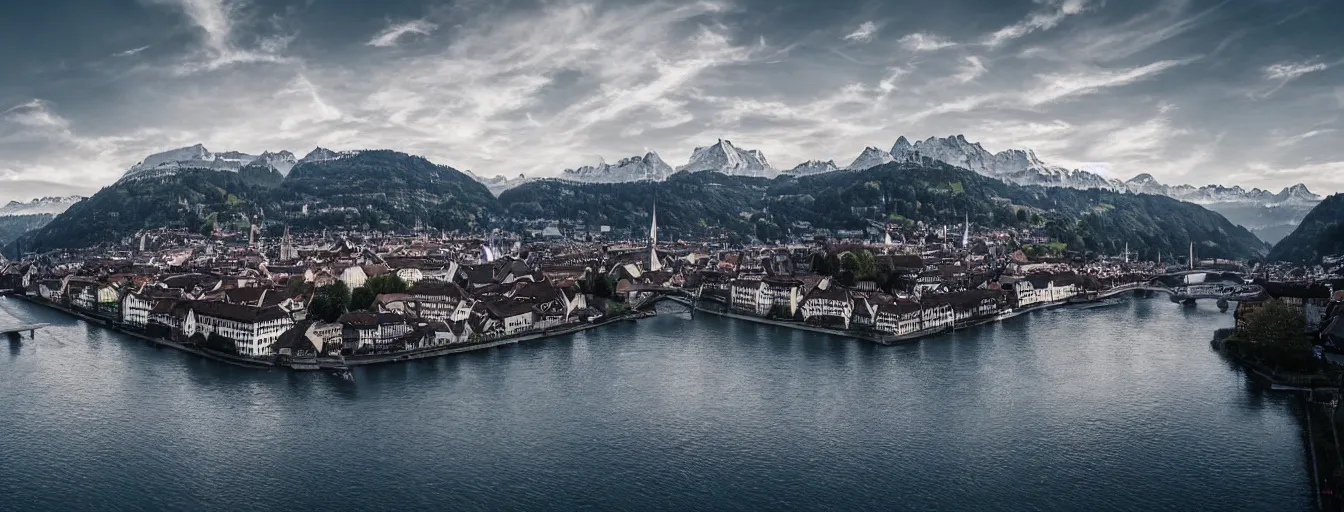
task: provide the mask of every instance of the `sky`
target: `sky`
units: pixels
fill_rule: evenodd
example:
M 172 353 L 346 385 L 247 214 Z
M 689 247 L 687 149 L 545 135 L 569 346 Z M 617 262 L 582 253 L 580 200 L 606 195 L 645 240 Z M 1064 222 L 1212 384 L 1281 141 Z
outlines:
M 1344 6 L 1339 0 L 968 0 L 943 2 L 738 0 L 661 1 L 497 0 L 355 2 L 339 0 L 49 0 L 6 4 L 0 20 L 0 186 L 0 201 L 97 192 L 150 153 L 201 143 L 214 152 L 289 150 L 301 156 L 317 145 L 333 149 L 396 149 L 479 175 L 554 176 L 564 169 L 656 151 L 673 167 L 685 163 L 694 148 L 728 138 L 739 148 L 758 149 L 780 170 L 814 158 L 846 165 L 870 145 L 889 150 L 899 135 L 914 139 L 962 134 L 992 151 L 1028 147 L 1049 163 L 1124 179 L 1147 172 L 1165 184 L 1217 184 L 1274 189 L 1302 182 L 1318 193 L 1344 192 L 1344 37 L 1337 32 Z

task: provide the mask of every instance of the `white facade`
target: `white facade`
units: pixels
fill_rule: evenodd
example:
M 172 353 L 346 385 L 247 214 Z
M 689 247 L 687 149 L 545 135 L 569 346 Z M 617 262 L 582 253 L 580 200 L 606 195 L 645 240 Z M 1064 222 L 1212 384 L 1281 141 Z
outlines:
M 154 302 L 142 298 L 136 294 L 132 293 L 126 295 L 121 304 L 121 315 L 123 324 L 142 329 L 148 324 L 150 311 L 154 308 Z
M 338 279 L 343 282 L 352 290 L 363 286 L 367 280 L 368 276 L 359 265 L 353 265 L 343 270 Z
M 198 332 L 206 336 L 215 334 L 233 341 L 238 354 L 253 357 L 269 356 L 273 354 L 273 345 L 283 332 L 293 325 L 293 321 L 288 315 L 256 322 L 245 322 L 199 314 L 194 310 L 189 313 L 188 322 L 194 322 L 194 327 L 188 328 L 184 322 L 183 332 L 187 337 Z

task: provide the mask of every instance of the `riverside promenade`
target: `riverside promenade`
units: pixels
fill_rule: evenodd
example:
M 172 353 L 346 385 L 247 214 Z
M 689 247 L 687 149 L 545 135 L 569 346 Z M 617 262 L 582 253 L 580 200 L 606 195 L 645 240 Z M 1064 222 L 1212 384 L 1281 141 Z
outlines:
M 619 322 L 633 321 L 657 315 L 649 311 L 631 311 L 620 315 L 603 319 L 596 322 L 579 324 L 509 336 L 498 337 L 469 343 L 430 347 L 395 353 L 362 355 L 343 357 L 316 357 L 318 369 L 344 369 L 349 367 L 391 363 L 431 358 L 572 334 Z M 105 328 L 161 346 L 183 351 L 208 359 L 240 367 L 256 369 L 289 368 L 272 358 L 261 359 L 244 357 L 185 344 L 162 338 L 150 336 L 134 329 L 128 329 L 117 325 L 111 320 L 88 314 L 46 301 L 22 295 L 11 295 L 16 298 L 32 304 L 49 308 L 75 317 Z

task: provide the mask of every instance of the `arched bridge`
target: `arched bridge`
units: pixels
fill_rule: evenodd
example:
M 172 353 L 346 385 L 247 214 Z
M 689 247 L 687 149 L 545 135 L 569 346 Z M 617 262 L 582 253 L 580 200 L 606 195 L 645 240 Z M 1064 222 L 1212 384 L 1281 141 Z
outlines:
M 1133 291 L 1148 291 L 1168 294 L 1173 302 L 1201 300 L 1225 300 L 1230 302 L 1263 300 L 1268 297 L 1265 290 L 1261 285 L 1233 280 L 1218 279 L 1211 281 L 1187 282 L 1186 276 L 1198 274 L 1216 275 L 1208 272 L 1187 271 L 1177 274 L 1169 274 L 1146 281 L 1131 283 L 1104 290 L 1097 294 L 1097 298 L 1105 298 Z
M 627 294 L 628 305 L 632 309 L 643 309 L 663 300 L 673 300 L 683 304 L 687 304 L 693 301 L 694 297 L 691 291 L 681 288 L 646 285 L 634 285 L 623 291 Z

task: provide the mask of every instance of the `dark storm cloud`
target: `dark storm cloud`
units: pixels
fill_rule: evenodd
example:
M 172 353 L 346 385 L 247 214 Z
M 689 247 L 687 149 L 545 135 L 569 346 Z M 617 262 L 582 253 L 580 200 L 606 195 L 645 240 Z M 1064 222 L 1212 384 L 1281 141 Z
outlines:
M 963 134 L 991 148 L 1030 147 L 1052 162 L 1124 178 L 1147 171 L 1165 182 L 1277 187 L 1303 181 L 1318 191 L 1344 191 L 1344 151 L 1337 142 L 1344 129 L 1344 55 L 1332 20 L 1344 19 L 1344 4 L 1326 1 L 1125 1 L 1076 0 L 927 2 L 710 0 L 697 1 L 352 2 L 233 0 L 107 0 L 95 3 L 67 1 L 11 5 L 0 26 L 0 182 L 0 200 L 41 194 L 96 190 L 150 152 L 202 142 L 215 151 L 389 147 L 483 174 L 552 175 L 561 169 L 656 150 L 676 166 L 696 147 L 725 137 L 744 147 L 761 149 L 781 169 L 818 157 L 847 164 L 867 145 L 889 148 L 897 137 Z

